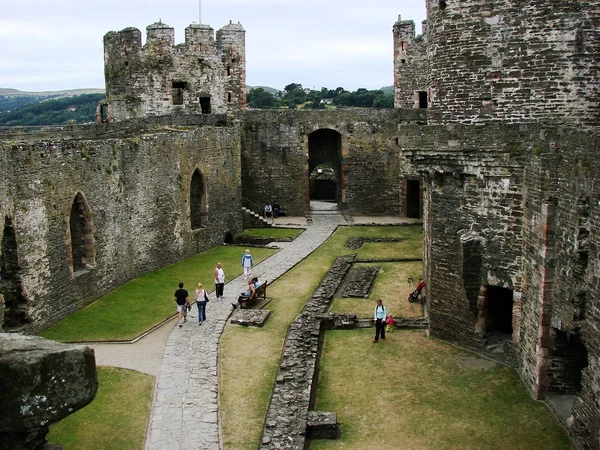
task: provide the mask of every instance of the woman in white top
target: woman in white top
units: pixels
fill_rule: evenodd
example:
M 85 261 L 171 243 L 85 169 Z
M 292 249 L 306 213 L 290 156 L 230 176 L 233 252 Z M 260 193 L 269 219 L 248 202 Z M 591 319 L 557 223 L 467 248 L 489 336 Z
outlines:
M 199 318 L 199 325 L 202 325 L 203 321 L 206 321 L 206 304 L 208 301 L 208 297 L 206 292 L 203 288 L 203 285 L 200 283 L 198 283 L 197 288 L 195 292 L 195 300 L 198 308 Z
M 387 316 L 387 312 L 386 307 L 382 304 L 382 300 L 378 299 L 377 302 L 374 313 L 374 320 L 376 329 L 376 333 L 375 338 L 372 342 L 377 343 L 379 340 L 379 336 L 383 340 L 385 340 L 385 327 L 386 325 L 385 320 Z

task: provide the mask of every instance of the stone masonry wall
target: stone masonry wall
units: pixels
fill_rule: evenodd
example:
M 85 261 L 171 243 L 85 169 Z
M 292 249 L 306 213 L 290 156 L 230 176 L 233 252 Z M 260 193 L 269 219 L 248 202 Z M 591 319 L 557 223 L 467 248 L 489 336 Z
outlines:
M 426 21 L 423 22 L 423 34 L 415 37 L 415 25 L 413 21 L 401 20 L 400 15 L 393 27 L 394 49 L 394 84 L 395 108 L 420 108 L 419 92 L 428 92 L 428 69 L 426 39 Z
M 490 285 L 519 290 L 517 278 L 520 267 L 522 196 L 522 173 L 521 150 L 506 143 L 513 139 L 517 142 L 527 142 L 528 134 L 514 127 L 507 130 L 493 126 L 477 128 L 467 127 L 418 127 L 407 125 L 399 127 L 400 147 L 424 177 L 426 185 L 426 229 L 425 265 L 428 278 L 427 306 L 432 334 L 481 350 L 484 345 L 481 334 L 477 333 L 478 305 L 467 297 L 465 270 L 477 264 L 477 260 L 467 253 L 469 246 L 478 246 L 481 250 L 481 264 L 476 268 L 478 285 Z
M 547 394 L 551 383 L 550 372 L 554 364 L 552 349 L 558 331 L 577 338 L 587 349 L 587 367 L 581 373 L 581 388 L 573 405 L 570 433 L 582 448 L 598 448 L 600 423 L 600 354 L 600 318 L 598 304 L 600 294 L 598 258 L 599 252 L 597 227 L 600 213 L 600 195 L 597 184 L 597 175 L 600 165 L 598 137 L 586 132 L 564 129 L 542 131 L 543 139 L 530 157 L 526 168 L 525 203 L 524 223 L 531 224 L 524 230 L 523 285 L 524 307 L 522 314 L 522 333 L 520 342 L 521 374 L 526 383 L 532 387 L 536 396 L 541 399 Z
M 531 0 L 524 2 L 509 0 L 488 1 L 472 0 L 427 0 L 428 12 L 428 55 L 430 67 L 431 102 L 435 112 L 430 117 L 430 123 L 499 121 L 518 122 L 537 120 L 549 120 L 554 122 L 596 123 L 600 109 L 600 85 L 598 81 L 598 67 L 600 56 L 600 0 Z
M 600 198 L 596 175 L 600 167 L 597 135 L 588 131 L 525 125 L 439 126 L 416 127 L 406 124 L 400 134 L 400 148 L 426 180 L 425 272 L 428 279 L 427 309 L 433 335 L 485 352 L 485 342 L 477 330 L 477 311 L 481 298 L 474 303 L 467 297 L 465 273 L 478 260 L 464 261 L 468 243 L 477 243 L 481 251 L 479 284 L 514 288 L 513 339 L 519 373 L 536 398 L 543 398 L 549 392 L 554 330 L 576 336 L 587 349 L 588 365 L 582 372 L 581 388 L 573 405 L 570 433 L 582 448 L 598 448 L 598 432 L 600 421 L 600 377 L 598 301 L 600 297 L 598 239 Z
M 329 111 L 248 111 L 243 113 L 242 154 L 242 187 L 245 197 L 259 205 L 278 200 L 283 209 L 290 215 L 302 215 L 308 211 L 308 134 L 320 129 L 333 129 L 341 134 L 342 178 L 342 209 L 350 213 L 363 214 L 383 214 L 398 215 L 404 211 L 404 201 L 401 195 L 402 178 L 408 175 L 417 175 L 407 159 L 400 157 L 396 142 L 398 122 L 420 123 L 425 120 L 423 111 L 412 110 L 397 110 L 354 109 Z
M 98 133 L 97 138 L 56 138 L 16 137 L 0 141 L 0 155 L 6 155 L 7 169 L 13 175 L 10 196 L 0 198 L 0 228 L 7 216 L 14 222 L 21 273 L 22 288 L 28 300 L 30 320 L 29 331 L 38 331 L 86 305 L 101 295 L 133 278 L 162 267 L 221 243 L 228 232 L 235 236 L 242 231 L 240 175 L 240 138 L 238 126 L 163 126 L 147 127 L 145 131 L 115 138 L 111 137 L 112 125 L 105 125 L 105 135 Z M 77 192 L 84 197 L 93 218 L 94 267 L 74 273 L 69 260 L 69 214 Z M 196 168 L 202 172 L 207 192 L 208 217 L 206 227 L 192 230 L 190 218 L 190 181 Z
M 202 24 L 191 24 L 185 31 L 185 43 L 176 45 L 174 29 L 163 23 L 155 23 L 147 27 L 147 43 L 142 47 L 140 30 L 133 28 L 127 28 L 119 32 L 111 31 L 105 35 L 104 41 L 107 117 L 108 121 L 175 113 L 198 114 L 234 112 L 244 108 L 246 103 L 245 31 L 240 24 L 229 24 L 217 31 L 216 42 L 212 27 Z M 207 98 L 210 103 L 210 112 L 203 103 Z

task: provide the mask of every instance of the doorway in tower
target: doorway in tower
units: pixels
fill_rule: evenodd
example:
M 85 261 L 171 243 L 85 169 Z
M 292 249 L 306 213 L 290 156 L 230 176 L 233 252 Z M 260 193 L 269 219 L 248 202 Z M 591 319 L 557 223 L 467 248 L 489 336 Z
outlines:
M 416 179 L 406 179 L 404 183 L 405 201 L 405 213 L 407 218 L 422 218 L 422 191 L 421 184 L 420 180 Z
M 342 183 L 341 168 L 341 134 L 335 130 L 327 129 L 320 129 L 311 133 L 308 137 L 308 178 L 306 197 L 308 197 L 310 209 L 338 209 L 341 201 L 341 187 Z

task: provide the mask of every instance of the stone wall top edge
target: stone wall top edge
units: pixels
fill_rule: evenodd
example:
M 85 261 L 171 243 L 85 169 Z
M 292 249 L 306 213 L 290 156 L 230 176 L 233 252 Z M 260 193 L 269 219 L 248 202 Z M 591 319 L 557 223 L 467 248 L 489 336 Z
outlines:
M 149 117 L 141 119 L 136 118 L 105 124 L 91 124 L 31 127 L 14 127 L 0 128 L 0 140 L 39 140 L 52 138 L 61 139 L 94 139 L 112 137 L 121 137 L 131 134 L 135 134 L 141 131 L 151 131 L 160 127 L 176 126 L 187 127 L 208 127 L 225 128 L 233 126 L 233 121 L 231 117 L 225 114 L 213 115 L 169 115 Z

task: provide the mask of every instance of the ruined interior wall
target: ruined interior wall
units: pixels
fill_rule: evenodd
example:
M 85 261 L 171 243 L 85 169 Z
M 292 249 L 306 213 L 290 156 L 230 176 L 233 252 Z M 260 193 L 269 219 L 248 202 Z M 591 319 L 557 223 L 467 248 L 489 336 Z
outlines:
M 597 81 L 600 50 L 600 0 L 571 1 L 555 0 L 530 0 L 526 2 L 507 0 L 484 2 L 477 0 L 428 0 L 428 50 L 432 104 L 435 109 L 431 116 L 431 123 L 498 121 L 517 122 L 532 120 L 550 120 L 557 122 L 595 123 L 600 109 L 600 87 Z
M 527 167 L 524 223 L 532 224 L 524 232 L 523 283 L 523 295 L 527 300 L 523 314 L 524 332 L 520 344 L 520 372 L 527 385 L 531 386 L 537 397 L 545 397 L 552 382 L 551 370 L 553 363 L 552 350 L 557 330 L 576 337 L 585 346 L 588 356 L 588 367 L 582 371 L 581 389 L 572 408 L 573 420 L 570 431 L 576 441 L 584 448 L 592 448 L 598 444 L 600 424 L 600 353 L 599 274 L 598 222 L 600 215 L 600 196 L 597 179 L 600 162 L 597 138 L 589 132 L 567 129 L 549 130 L 542 130 L 542 138 L 529 159 Z
M 431 126 L 419 127 L 401 125 L 399 129 L 400 147 L 424 177 L 427 191 L 426 233 L 429 241 L 425 249 L 425 264 L 428 275 L 427 296 L 431 333 L 444 339 L 455 341 L 472 348 L 481 349 L 484 344 L 480 335 L 475 330 L 478 315 L 477 304 L 468 300 L 465 286 L 463 268 L 469 266 L 468 256 L 464 254 L 464 245 L 473 242 L 481 246 L 482 255 L 479 273 L 480 285 L 489 285 L 517 289 L 521 249 L 522 179 L 522 165 L 520 151 L 505 143 L 512 139 L 523 140 L 523 131 L 515 127 L 504 129 L 492 125 L 484 128 Z
M 33 321 L 28 331 L 40 330 L 89 303 L 100 296 L 131 279 L 222 243 L 227 232 L 235 236 L 242 231 L 242 216 L 236 205 L 241 204 L 239 131 L 237 127 L 171 127 L 148 129 L 144 132 L 117 139 L 110 137 L 110 126 L 106 126 L 107 135 L 92 139 L 24 139 L 0 141 L 0 149 L 9 156 L 9 169 L 15 173 L 12 199 L 15 205 L 14 219 L 23 285 L 29 301 L 29 312 Z M 84 195 L 93 217 L 95 267 L 73 274 L 70 267 L 68 234 L 70 210 L 77 191 Z M 208 223 L 206 228 L 191 230 L 189 202 L 191 177 L 196 167 L 203 173 L 208 191 Z
M 284 210 L 291 215 L 303 215 L 305 211 L 306 190 L 308 186 L 308 134 L 320 129 L 331 129 L 341 133 L 342 169 L 342 207 L 345 211 L 358 214 L 381 214 L 400 215 L 404 210 L 401 188 L 402 177 L 416 174 L 409 162 L 400 155 L 396 142 L 398 122 L 416 122 L 424 120 L 422 112 L 413 110 L 395 110 L 353 109 L 329 111 L 248 111 L 243 114 L 242 157 L 242 187 L 245 197 L 260 206 L 277 199 Z

